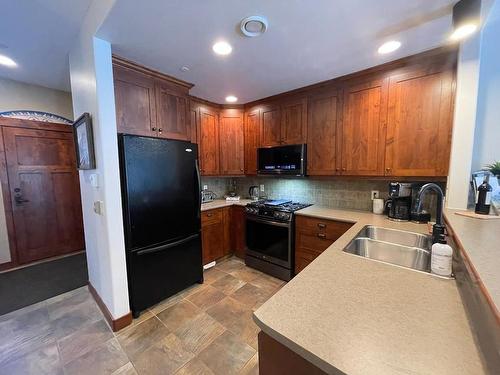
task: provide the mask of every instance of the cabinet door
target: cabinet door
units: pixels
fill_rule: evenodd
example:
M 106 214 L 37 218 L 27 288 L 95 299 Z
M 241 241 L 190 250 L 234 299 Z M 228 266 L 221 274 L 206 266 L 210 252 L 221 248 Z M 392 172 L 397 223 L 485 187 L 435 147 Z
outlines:
M 202 259 L 204 265 L 222 257 L 224 255 L 223 251 L 224 237 L 224 232 L 223 228 L 220 223 L 208 225 L 202 228 Z
M 256 109 L 247 113 L 246 113 L 244 137 L 244 146 L 245 152 L 244 156 L 245 168 L 245 174 L 250 175 L 257 175 L 257 150 L 259 146 L 260 142 L 259 137 L 261 117 L 260 109 Z
M 243 123 L 243 114 L 242 110 L 236 109 L 226 109 L 221 112 L 220 119 L 220 171 L 222 175 L 244 175 L 244 146 Z
M 158 135 L 163 138 L 183 140 L 189 140 L 190 136 L 188 122 L 188 102 L 187 93 L 180 89 L 176 91 L 173 87 L 173 84 L 157 80 L 156 85 L 157 106 L 158 120 Z
M 386 144 L 386 157 L 385 161 L 386 175 L 403 176 L 447 176 L 451 141 L 453 86 L 453 75 L 450 71 L 426 72 L 419 71 L 390 77 L 388 117 Z
M 219 175 L 219 122 L 218 113 L 210 109 L 204 107 L 199 109 L 199 129 L 198 133 L 199 137 L 198 141 L 199 143 L 199 156 L 201 168 L 201 175 Z
M 308 137 L 307 146 L 307 173 L 310 175 L 335 175 L 339 170 L 337 155 L 337 137 L 339 98 L 339 93 L 336 91 L 331 93 L 310 98 L 308 104 L 308 129 L 307 133 Z
M 245 255 L 245 208 L 242 206 L 235 206 L 237 205 L 231 207 L 231 246 L 235 253 L 235 255 L 243 259 Z
M 190 135 L 191 133 L 190 141 L 193 143 L 198 143 L 197 131 L 198 127 L 198 121 L 197 110 L 193 108 L 190 108 L 189 115 L 190 113 Z
M 156 108 L 154 84 L 153 78 L 141 73 L 114 65 L 114 82 L 117 128 L 119 133 L 148 136 L 153 136 L 157 135 L 156 119 Z
M 261 114 L 262 118 L 260 136 L 261 146 L 263 147 L 276 146 L 281 144 L 281 139 L 280 108 L 276 106 L 270 106 L 263 108 Z
M 385 140 L 385 128 L 387 117 L 387 105 L 388 79 L 351 86 L 346 89 L 344 95 L 342 130 L 342 150 L 341 154 L 342 174 L 347 175 L 373 175 L 384 176 Z
M 281 108 L 281 140 L 283 144 L 298 144 L 305 143 L 306 139 L 307 123 L 307 99 L 301 99 L 283 104 Z
M 222 225 L 224 234 L 223 238 L 223 242 L 222 251 L 224 256 L 232 253 L 231 238 L 231 210 L 230 212 L 231 207 L 226 207 L 222 209 L 223 216 Z

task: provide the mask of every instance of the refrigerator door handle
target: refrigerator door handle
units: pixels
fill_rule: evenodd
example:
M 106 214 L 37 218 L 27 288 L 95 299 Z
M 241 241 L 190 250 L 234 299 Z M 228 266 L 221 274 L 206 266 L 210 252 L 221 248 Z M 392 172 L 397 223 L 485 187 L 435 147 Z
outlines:
M 197 193 L 198 199 L 198 207 L 200 207 L 201 203 L 201 177 L 199 165 L 199 161 L 197 158 L 195 161 L 195 165 L 197 176 L 197 180 L 198 189 Z
M 171 243 L 147 249 L 136 251 L 138 256 L 155 253 L 161 251 L 166 250 L 170 248 L 175 247 L 199 237 L 199 236 L 198 232 L 197 234 L 191 235 L 187 237 Z

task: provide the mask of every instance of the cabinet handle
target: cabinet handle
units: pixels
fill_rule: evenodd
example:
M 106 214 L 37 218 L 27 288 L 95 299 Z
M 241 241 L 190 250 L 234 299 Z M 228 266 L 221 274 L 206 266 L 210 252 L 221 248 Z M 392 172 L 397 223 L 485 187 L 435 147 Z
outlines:
M 326 234 L 322 233 L 318 233 L 317 236 L 318 237 L 322 239 L 325 239 L 326 238 Z
M 334 170 L 339 171 L 340 171 L 340 168 L 337 168 Z
M 326 224 L 322 223 L 318 223 L 317 226 L 322 229 L 326 228 Z
M 158 129 L 159 133 L 162 133 L 162 128 L 160 128 Z
M 245 170 L 242 168 L 240 168 L 240 171 L 243 172 Z
M 211 213 L 207 213 L 206 215 L 207 217 L 211 217 L 214 215 Z
M 391 169 L 392 168 L 386 168 L 386 172 L 390 173 Z
M 156 131 L 156 127 L 152 127 L 151 129 L 152 131 Z
M 346 168 L 342 168 L 342 171 L 346 171 Z

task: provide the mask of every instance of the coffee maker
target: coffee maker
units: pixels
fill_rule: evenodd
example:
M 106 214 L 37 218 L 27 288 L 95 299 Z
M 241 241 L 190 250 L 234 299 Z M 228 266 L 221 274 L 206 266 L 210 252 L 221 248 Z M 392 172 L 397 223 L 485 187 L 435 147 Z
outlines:
M 412 183 L 390 182 L 389 185 L 389 197 L 386 203 L 386 210 L 389 220 L 398 221 L 409 221 L 411 217 L 412 188 Z

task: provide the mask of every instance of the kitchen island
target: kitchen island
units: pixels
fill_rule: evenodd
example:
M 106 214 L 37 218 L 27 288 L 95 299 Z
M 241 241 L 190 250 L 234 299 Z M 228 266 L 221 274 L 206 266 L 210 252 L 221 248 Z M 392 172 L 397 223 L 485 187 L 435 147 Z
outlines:
M 365 225 L 371 225 L 423 233 L 427 232 L 427 225 L 404 222 L 400 223 L 389 221 L 386 217 L 365 212 L 337 210 L 312 206 L 296 212 L 299 215 L 355 223 L 349 230 L 254 313 L 254 320 L 263 333 L 324 372 L 334 374 L 479 374 L 486 373 L 456 282 L 427 274 L 342 252 L 345 247 Z

